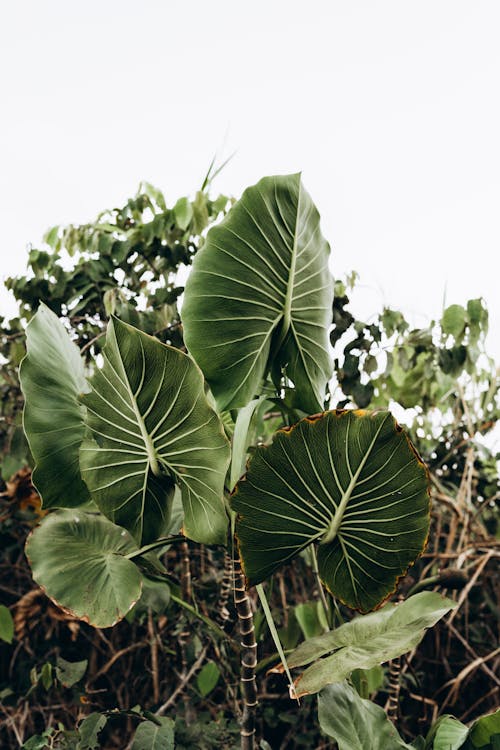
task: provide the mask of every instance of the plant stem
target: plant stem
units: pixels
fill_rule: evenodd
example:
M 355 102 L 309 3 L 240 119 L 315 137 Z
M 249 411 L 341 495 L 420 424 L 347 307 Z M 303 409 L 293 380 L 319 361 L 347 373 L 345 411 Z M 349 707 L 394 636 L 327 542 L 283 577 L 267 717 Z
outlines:
M 187 541 L 184 539 L 179 548 L 179 552 L 181 571 L 180 579 L 181 583 L 181 591 L 183 600 L 189 602 L 192 598 L 191 570 L 190 565 L 190 560 L 189 547 Z
M 274 621 L 264 589 L 261 583 L 256 586 L 256 587 L 266 619 L 269 628 L 274 642 L 282 662 L 284 670 L 287 676 L 289 683 L 289 688 L 290 698 L 297 698 L 294 683 L 288 665 L 285 654 Z
M 245 589 L 245 583 L 239 559 L 234 558 L 233 563 L 233 576 L 235 605 L 238 618 L 241 641 L 241 687 L 244 706 L 240 733 L 241 739 L 241 750 L 253 750 L 255 734 L 255 711 L 257 704 L 257 693 L 255 675 L 255 670 L 257 663 L 257 645 L 255 639 L 253 616 L 249 597 Z
M 182 535 L 178 535 L 169 537 L 161 538 L 152 543 L 124 556 L 125 558 L 130 560 L 143 555 L 157 548 L 163 547 L 171 544 L 178 541 L 184 541 L 185 537 Z
M 148 609 L 148 634 L 150 642 L 151 662 L 151 670 L 153 686 L 153 700 L 156 705 L 160 699 L 159 680 L 158 657 L 158 641 L 154 625 L 153 613 L 150 606 Z
M 400 681 L 401 663 L 401 657 L 398 657 L 390 661 L 389 674 L 389 694 L 386 706 L 387 714 L 390 721 L 396 723 L 398 718 L 399 708 Z
M 310 547 L 311 552 L 312 568 L 322 605 L 329 628 L 331 629 L 332 625 L 332 617 L 323 586 L 319 574 L 319 572 L 316 551 L 314 543 Z
M 232 585 L 232 556 L 225 550 L 224 557 L 224 572 L 220 587 L 219 597 L 217 603 L 217 608 L 216 621 L 224 630 L 226 628 L 230 617 L 230 613 L 227 606 Z

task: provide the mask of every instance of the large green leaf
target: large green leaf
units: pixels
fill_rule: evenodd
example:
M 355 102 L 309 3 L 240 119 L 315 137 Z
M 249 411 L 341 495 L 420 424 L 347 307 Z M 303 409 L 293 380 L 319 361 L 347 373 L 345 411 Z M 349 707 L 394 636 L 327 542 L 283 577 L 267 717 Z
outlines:
M 141 591 L 142 577 L 137 567 L 126 555 L 137 551 L 137 547 L 128 533 L 102 516 L 90 514 L 79 510 L 63 510 L 48 515 L 29 537 L 26 546 L 26 554 L 30 562 L 34 579 L 57 604 L 77 618 L 84 620 L 97 627 L 110 627 L 123 618 L 139 598 Z
M 411 650 L 422 640 L 426 629 L 432 626 L 457 604 L 434 592 L 422 592 L 411 597 L 401 604 L 388 604 L 378 611 L 354 619 L 327 633 L 308 639 L 287 656 L 287 662 L 290 669 L 312 663 L 297 680 L 297 690 L 299 695 L 317 692 L 329 684 L 342 681 L 358 668 L 369 669 L 395 658 Z
M 128 529 L 140 544 L 148 543 L 164 534 L 168 527 L 175 483 L 181 488 L 184 511 L 184 532 L 193 540 L 205 543 L 226 543 L 227 520 L 222 491 L 231 451 L 220 420 L 207 401 L 202 374 L 192 359 L 177 349 L 164 345 L 154 338 L 115 318 L 108 324 L 103 368 L 96 371 L 91 381 L 92 392 L 82 398 L 87 410 L 87 422 L 95 437 L 82 444 L 80 455 L 82 474 L 97 505 L 108 518 Z
M 81 477 L 79 465 L 79 449 L 84 436 L 84 408 L 78 401 L 79 395 L 90 390 L 85 377 L 84 366 L 77 347 L 71 340 L 66 330 L 55 314 L 42 303 L 27 327 L 27 354 L 21 363 L 20 372 L 21 385 L 25 399 L 24 416 L 24 427 L 36 465 L 33 474 L 33 482 L 42 498 L 44 507 L 75 507 L 89 500 L 89 493 Z
M 333 282 L 328 269 L 329 246 L 320 231 L 318 212 L 301 182 L 300 174 L 266 177 L 245 191 L 224 220 L 209 231 L 204 247 L 195 257 L 192 271 L 187 281 L 182 314 L 186 344 L 205 374 L 221 410 L 244 406 L 260 393 L 262 381 L 272 365 L 274 372 L 284 369 L 287 377 L 295 383 L 297 403 L 305 412 L 315 412 L 322 408 L 326 383 L 331 375 L 331 362 L 327 347 L 327 329 L 331 321 Z
M 383 709 L 369 700 L 362 699 L 351 686 L 344 682 L 329 687 L 322 691 L 318 699 L 318 715 L 320 726 L 323 732 L 336 740 L 340 750 L 411 750 L 411 746 L 406 744 L 401 738 L 393 724 L 388 719 Z
M 238 514 L 236 529 L 244 570 L 250 585 L 259 583 L 313 542 L 319 542 L 318 562 L 320 577 L 330 591 L 349 606 L 365 611 L 375 608 L 394 590 L 398 579 L 423 549 L 429 528 L 428 472 L 406 435 L 388 412 L 343 411 L 337 410 L 301 420 L 293 428 L 279 431 L 270 447 L 258 447 L 250 462 L 247 475 L 237 484 L 231 503 Z

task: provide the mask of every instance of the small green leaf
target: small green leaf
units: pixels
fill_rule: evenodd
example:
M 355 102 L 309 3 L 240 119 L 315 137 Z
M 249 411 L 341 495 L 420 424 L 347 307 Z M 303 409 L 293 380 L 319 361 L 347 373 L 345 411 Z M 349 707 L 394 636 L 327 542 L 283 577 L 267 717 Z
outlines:
M 384 670 L 381 666 L 377 665 L 369 669 L 355 669 L 351 675 L 351 681 L 361 698 L 368 698 L 379 690 L 384 683 L 385 675 Z
M 465 309 L 460 305 L 454 304 L 445 309 L 441 321 L 442 330 L 446 334 L 451 334 L 456 339 L 460 339 L 464 332 L 467 319 L 467 314 Z
M 140 724 L 137 728 L 132 747 L 132 750 L 174 750 L 174 720 L 164 717 L 156 717 L 157 723 L 150 721 L 146 721 Z
M 305 602 L 295 606 L 294 610 L 296 619 L 299 624 L 305 638 L 308 639 L 319 635 L 325 631 L 319 618 L 317 603 Z
M 46 233 L 43 237 L 43 241 L 47 244 L 54 250 L 56 251 L 59 240 L 58 241 L 59 230 L 59 226 L 54 226 L 46 232 Z
M 142 584 L 142 577 L 136 565 L 124 556 L 137 551 L 137 547 L 127 532 L 103 517 L 76 510 L 72 511 L 67 510 L 49 514 L 27 539 L 26 553 L 31 565 L 34 579 L 57 604 L 78 618 L 100 628 L 110 627 L 123 618 L 139 598 Z
M 469 733 L 469 728 L 450 715 L 447 715 L 440 718 L 432 730 L 432 744 L 426 744 L 427 747 L 432 747 L 432 750 L 459 750 L 462 746 Z M 429 742 L 429 736 L 426 741 Z
M 52 665 L 47 661 L 43 666 L 41 670 L 40 679 L 43 686 L 46 691 L 48 691 L 53 683 L 52 669 Z
M 213 661 L 209 661 L 202 668 L 197 677 L 197 687 L 203 698 L 210 694 L 215 687 L 220 677 L 220 671 L 218 666 Z
M 413 750 L 401 738 L 381 707 L 368 700 L 362 699 L 354 689 L 346 681 L 325 688 L 320 694 L 318 700 L 318 715 L 320 726 L 323 732 L 337 741 L 339 750 Z
M 476 721 L 474 723 L 470 731 L 470 739 L 474 747 L 481 748 L 492 740 L 494 735 L 500 735 L 500 709 L 493 713 L 482 717 Z
M 177 226 L 183 231 L 187 229 L 193 217 L 193 209 L 190 202 L 187 197 L 181 197 L 176 203 L 173 210 Z
M 4 605 L 0 605 L 0 639 L 8 643 L 12 643 L 14 632 L 14 622 L 11 614 L 9 609 Z
M 206 228 L 209 222 L 209 217 L 207 203 L 207 197 L 205 193 L 201 191 L 198 191 L 192 204 L 193 220 L 192 232 L 196 235 L 201 235 Z
M 56 674 L 57 678 L 65 688 L 70 688 L 80 680 L 81 680 L 85 673 L 88 665 L 88 660 L 84 660 L 76 662 L 69 662 L 58 655 L 56 662 Z
M 44 750 L 52 745 L 52 741 L 49 745 L 49 741 L 53 733 L 53 729 L 49 729 L 41 735 L 35 735 L 28 739 L 22 746 L 22 750 Z
M 482 298 L 475 299 L 472 299 L 467 302 L 467 312 L 470 325 L 479 328 L 482 326 L 485 333 L 487 332 L 488 316 L 488 311 Z
M 107 717 L 99 713 L 91 713 L 78 725 L 79 740 L 76 750 L 97 750 L 101 747 L 98 736 L 105 726 L 107 722 Z

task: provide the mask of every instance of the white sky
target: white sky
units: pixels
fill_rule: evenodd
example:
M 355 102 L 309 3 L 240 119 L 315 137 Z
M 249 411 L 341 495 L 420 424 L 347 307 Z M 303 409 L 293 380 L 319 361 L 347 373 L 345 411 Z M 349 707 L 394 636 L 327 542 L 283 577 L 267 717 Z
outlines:
M 213 188 L 236 195 L 263 175 L 302 171 L 305 184 L 322 213 L 323 232 L 332 244 L 334 275 L 357 269 L 363 286 L 357 301 L 359 314 L 367 317 L 386 304 L 402 309 L 419 325 L 440 313 L 446 292 L 446 305 L 482 295 L 490 308 L 491 326 L 489 349 L 500 360 L 500 95 L 500 3 L 496 0 L 358 0 L 198 1 L 61 0 L 0 0 L 0 277 L 24 271 L 27 242 L 38 243 L 44 231 L 52 224 L 89 221 L 103 208 L 116 206 L 134 193 L 141 178 L 162 187 L 169 201 L 197 189 L 214 152 L 237 153 Z M 15 312 L 5 294 L 0 297 L 0 314 Z

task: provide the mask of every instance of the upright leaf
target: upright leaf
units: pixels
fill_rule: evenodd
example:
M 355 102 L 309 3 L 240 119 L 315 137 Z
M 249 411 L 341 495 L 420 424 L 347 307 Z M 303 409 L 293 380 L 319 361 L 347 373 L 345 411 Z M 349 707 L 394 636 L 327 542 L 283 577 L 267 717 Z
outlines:
M 75 507 L 89 500 L 89 493 L 81 477 L 79 465 L 79 449 L 85 434 L 84 415 L 85 410 L 78 400 L 79 396 L 89 390 L 85 375 L 83 361 L 76 346 L 55 314 L 42 303 L 27 327 L 27 354 L 21 363 L 20 372 L 21 385 L 25 400 L 24 415 L 24 428 L 36 464 L 33 473 L 33 482 L 42 498 L 44 507 Z
M 287 377 L 295 383 L 297 403 L 304 411 L 315 412 L 322 408 L 326 383 L 331 375 L 331 364 L 327 342 L 327 329 L 331 319 L 333 281 L 328 270 L 329 246 L 320 231 L 318 212 L 301 182 L 300 174 L 267 177 L 246 190 L 221 223 L 210 230 L 204 247 L 195 257 L 192 271 L 187 282 L 182 314 L 186 344 L 205 374 L 221 410 L 244 406 L 259 394 L 263 379 L 272 366 L 274 370 L 284 369 Z
M 80 453 L 82 472 L 95 502 L 107 517 L 128 529 L 140 544 L 148 543 L 161 536 L 168 527 L 175 483 L 181 488 L 184 511 L 184 531 L 188 537 L 203 543 L 225 543 L 227 530 L 227 518 L 223 498 L 224 480 L 229 461 L 229 445 L 218 417 L 207 401 L 202 374 L 193 361 L 179 350 L 162 344 L 156 339 L 114 318 L 108 326 L 103 368 L 96 371 L 91 381 L 92 392 L 83 398 L 87 411 L 87 422 L 95 438 L 83 443 Z
M 250 585 L 260 582 L 310 544 L 319 541 L 318 563 L 320 577 L 331 592 L 349 606 L 365 611 L 375 608 L 395 589 L 396 583 L 423 548 L 429 528 L 429 503 L 427 470 L 406 435 L 388 412 L 343 411 L 337 410 L 301 420 L 292 429 L 280 430 L 269 447 L 258 447 L 250 462 L 247 474 L 238 484 L 232 497 L 232 506 L 237 512 L 236 532 L 245 573 Z

